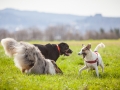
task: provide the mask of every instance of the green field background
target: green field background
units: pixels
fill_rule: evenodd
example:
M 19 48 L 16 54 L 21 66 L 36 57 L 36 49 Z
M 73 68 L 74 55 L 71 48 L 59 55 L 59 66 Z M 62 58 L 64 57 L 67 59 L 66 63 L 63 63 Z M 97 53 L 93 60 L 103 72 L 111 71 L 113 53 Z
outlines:
M 62 75 L 32 75 L 22 74 L 19 69 L 15 67 L 13 60 L 13 58 L 11 58 L 5 55 L 3 48 L 0 43 L 0 90 L 120 90 L 120 40 L 87 40 L 83 41 L 63 41 L 67 43 L 68 43 L 73 52 L 70 56 L 60 56 L 56 63 L 60 67 L 64 74 Z M 100 66 L 99 69 L 100 78 L 97 78 L 94 70 L 92 71 L 87 72 L 87 70 L 84 70 L 79 76 L 78 73 L 79 69 L 83 67 L 84 65 L 83 61 L 82 56 L 78 56 L 78 53 L 82 47 L 81 45 L 83 44 L 88 45 L 86 44 L 91 43 L 93 51 L 97 44 L 101 43 L 102 42 L 107 46 L 104 48 L 99 49 L 99 53 L 100 53 L 103 59 L 104 64 L 105 68 L 104 69 L 104 73 L 102 73 Z M 61 42 L 62 41 L 51 41 L 53 42 L 47 41 L 32 41 L 28 43 L 34 44 L 33 43 L 45 44 L 50 43 L 57 44 Z

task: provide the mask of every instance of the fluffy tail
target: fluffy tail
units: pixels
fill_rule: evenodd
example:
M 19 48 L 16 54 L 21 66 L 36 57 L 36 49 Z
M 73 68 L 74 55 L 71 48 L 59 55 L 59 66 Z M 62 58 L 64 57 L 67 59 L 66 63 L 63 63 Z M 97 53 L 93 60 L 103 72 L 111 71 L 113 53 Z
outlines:
M 103 43 L 99 43 L 101 44 L 98 44 L 94 50 L 94 51 L 98 51 L 99 48 L 105 48 L 105 45 Z
M 2 39 L 1 42 L 2 45 L 5 51 L 5 54 L 11 57 L 12 55 L 13 57 L 13 53 L 14 55 L 16 51 L 15 46 L 17 45 L 17 41 L 11 38 L 4 38 L 6 39 Z

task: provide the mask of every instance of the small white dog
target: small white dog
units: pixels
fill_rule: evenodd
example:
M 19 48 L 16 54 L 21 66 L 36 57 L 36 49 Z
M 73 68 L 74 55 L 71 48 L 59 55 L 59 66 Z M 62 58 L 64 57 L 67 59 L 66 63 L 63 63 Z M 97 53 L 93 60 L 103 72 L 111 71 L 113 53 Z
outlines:
M 81 73 L 81 71 L 89 68 L 90 69 L 95 69 L 97 76 L 98 77 L 99 77 L 98 66 L 99 65 L 100 65 L 102 69 L 102 73 L 104 69 L 104 65 L 101 57 L 99 53 L 98 54 L 98 49 L 101 47 L 105 48 L 104 47 L 106 46 L 102 43 L 101 43 L 97 45 L 94 51 L 91 50 L 91 44 L 86 45 L 88 46 L 82 45 L 83 47 L 78 54 L 79 55 L 83 55 L 83 59 L 84 59 L 85 66 L 79 70 L 79 73 Z

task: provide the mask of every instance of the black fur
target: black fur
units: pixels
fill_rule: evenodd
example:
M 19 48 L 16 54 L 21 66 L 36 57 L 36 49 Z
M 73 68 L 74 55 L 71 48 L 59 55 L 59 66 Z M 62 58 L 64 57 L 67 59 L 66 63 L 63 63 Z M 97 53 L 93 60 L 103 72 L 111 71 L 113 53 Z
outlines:
M 58 44 L 58 45 L 60 49 L 60 53 L 59 51 L 56 44 L 48 44 L 44 45 L 38 44 L 34 44 L 37 48 L 38 46 L 38 48 L 46 59 L 50 59 L 56 61 L 59 57 L 61 55 L 70 56 L 68 55 L 72 53 L 72 51 L 73 50 L 69 49 L 69 45 L 66 43 L 62 43 L 64 42 Z

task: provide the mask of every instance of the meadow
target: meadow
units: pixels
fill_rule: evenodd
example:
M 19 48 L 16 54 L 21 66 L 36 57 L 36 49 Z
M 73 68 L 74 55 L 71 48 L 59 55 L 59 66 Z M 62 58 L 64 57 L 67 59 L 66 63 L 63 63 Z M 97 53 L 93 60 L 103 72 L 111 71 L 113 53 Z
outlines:
M 64 41 L 68 43 L 73 52 L 70 56 L 60 56 L 56 63 L 60 67 L 64 74 L 62 75 L 33 75 L 22 74 L 19 69 L 15 67 L 13 60 L 13 58 L 9 58 L 9 57 L 5 55 L 3 48 L 0 43 L 0 90 L 120 90 L 120 40 L 88 40 L 84 41 Z M 99 49 L 99 53 L 100 53 L 103 59 L 104 65 L 105 66 L 103 74 L 101 69 L 99 66 L 99 72 L 100 76 L 101 77 L 97 78 L 94 70 L 87 72 L 87 70 L 84 70 L 79 76 L 78 73 L 79 69 L 83 67 L 84 65 L 83 61 L 82 56 L 78 56 L 78 53 L 82 47 L 81 44 L 86 44 L 91 43 L 92 45 L 92 51 L 96 46 L 96 45 L 102 42 L 107 46 L 104 48 Z M 32 41 L 29 43 L 38 43 L 43 44 L 52 43 L 56 44 L 60 42 L 58 41 L 49 42 L 37 41 Z

